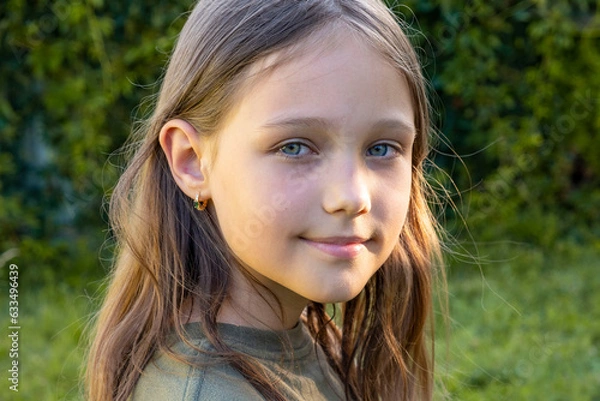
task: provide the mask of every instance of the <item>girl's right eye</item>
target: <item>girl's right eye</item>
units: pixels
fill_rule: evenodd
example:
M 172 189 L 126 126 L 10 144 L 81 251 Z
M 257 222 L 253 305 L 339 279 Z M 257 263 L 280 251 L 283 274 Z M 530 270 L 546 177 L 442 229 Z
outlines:
M 306 155 L 311 153 L 311 149 L 303 143 L 295 142 L 291 142 L 283 145 L 279 147 L 278 152 L 287 157 L 298 157 Z

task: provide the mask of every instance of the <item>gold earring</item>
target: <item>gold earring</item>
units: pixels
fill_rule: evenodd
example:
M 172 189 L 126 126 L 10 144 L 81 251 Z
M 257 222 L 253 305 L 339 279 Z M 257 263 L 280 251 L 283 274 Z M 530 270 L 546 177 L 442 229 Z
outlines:
M 197 210 L 201 211 L 205 210 L 208 204 L 208 202 L 209 201 L 205 200 L 200 201 L 199 198 L 200 194 L 198 193 L 195 198 L 193 202 L 193 207 Z

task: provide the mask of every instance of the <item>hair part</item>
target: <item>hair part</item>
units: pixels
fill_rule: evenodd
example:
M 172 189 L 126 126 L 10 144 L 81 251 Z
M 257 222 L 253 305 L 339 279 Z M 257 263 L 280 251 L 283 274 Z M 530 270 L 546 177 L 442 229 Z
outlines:
M 217 315 L 230 287 L 234 258 L 220 232 L 216 218 L 208 212 L 196 213 L 187 197 L 176 185 L 158 140 L 160 129 L 169 120 L 179 118 L 190 122 L 201 135 L 215 135 L 243 92 L 244 85 L 251 82 L 252 66 L 276 53 L 281 64 L 324 35 L 345 34 L 357 35 L 382 54 L 384 58 L 406 78 L 411 92 L 417 136 L 413 150 L 413 178 L 408 216 L 398 243 L 391 256 L 370 280 L 359 296 L 341 305 L 342 327 L 336 326 L 322 304 L 311 302 L 303 318 L 312 335 L 324 351 L 330 364 L 344 383 L 347 398 L 355 400 L 391 400 L 430 399 L 432 390 L 432 360 L 426 342 L 426 327 L 432 316 L 431 286 L 434 269 L 440 254 L 435 222 L 429 210 L 423 163 L 429 151 L 429 114 L 424 81 L 416 55 L 396 18 L 380 0 L 304 0 L 293 1 L 249 0 L 245 1 L 201 0 L 191 13 L 179 37 L 168 66 L 153 114 L 133 134 L 131 140 L 135 151 L 111 198 L 110 219 L 118 246 L 109 287 L 95 325 L 95 335 L 88 358 L 87 373 L 88 396 L 90 400 L 126 400 L 131 394 L 142 371 L 155 352 L 166 352 L 176 358 L 183 358 L 170 351 L 167 335 L 174 330 L 179 338 L 192 346 L 183 331 L 185 301 L 191 299 L 202 312 L 200 324 L 216 351 L 211 355 L 232 365 L 268 400 L 284 400 L 271 379 L 265 375 L 254 360 L 227 347 L 217 330 Z

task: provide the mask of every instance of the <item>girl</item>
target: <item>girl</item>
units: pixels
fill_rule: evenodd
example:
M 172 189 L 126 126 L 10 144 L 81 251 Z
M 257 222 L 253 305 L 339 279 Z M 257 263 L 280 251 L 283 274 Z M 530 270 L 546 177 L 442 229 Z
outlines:
M 440 245 L 424 193 L 423 162 L 428 152 L 429 120 L 423 80 L 415 53 L 390 11 L 378 0 L 200 0 L 184 26 L 166 72 L 154 112 L 134 143 L 139 145 L 111 199 L 111 216 L 119 247 L 110 285 L 98 321 L 87 369 L 89 400 L 428 400 L 432 392 L 432 364 L 426 344 L 426 327 L 431 317 L 431 280 Z

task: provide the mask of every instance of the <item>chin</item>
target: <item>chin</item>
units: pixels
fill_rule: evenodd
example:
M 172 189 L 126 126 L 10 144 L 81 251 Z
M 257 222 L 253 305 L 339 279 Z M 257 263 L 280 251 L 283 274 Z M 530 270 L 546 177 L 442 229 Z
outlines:
M 358 296 L 365 286 L 358 288 L 345 288 L 338 291 L 320 294 L 312 294 L 313 296 L 308 298 L 315 302 L 323 304 L 340 303 L 347 302 L 353 299 Z

